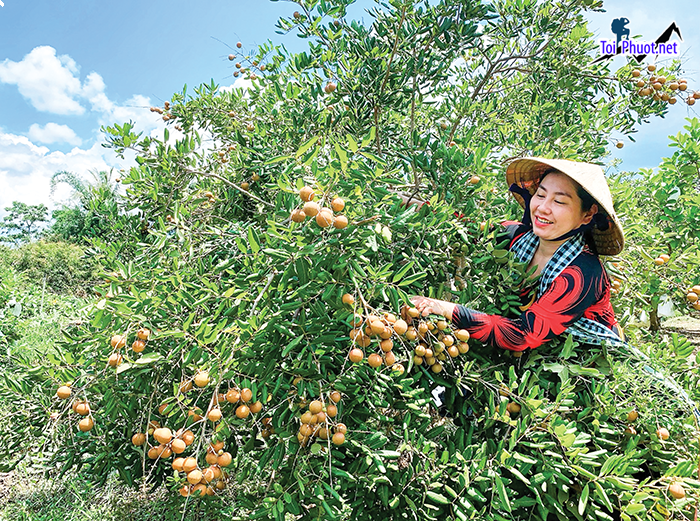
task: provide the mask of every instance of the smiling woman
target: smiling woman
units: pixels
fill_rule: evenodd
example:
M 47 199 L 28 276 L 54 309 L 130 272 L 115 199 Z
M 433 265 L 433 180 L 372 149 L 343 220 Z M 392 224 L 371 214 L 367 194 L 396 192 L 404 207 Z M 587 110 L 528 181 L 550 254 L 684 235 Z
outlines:
M 602 170 L 596 165 L 571 161 L 536 158 L 524 158 L 510 164 L 506 174 L 510 189 L 525 210 L 522 222 L 504 222 L 510 238 L 508 247 L 521 262 L 527 262 L 539 277 L 536 287 L 522 288 L 523 311 L 520 317 L 512 318 L 478 312 L 461 305 L 420 296 L 413 297 L 412 301 L 424 315 L 435 313 L 450 318 L 456 327 L 468 330 L 473 338 L 507 350 L 520 351 L 537 347 L 563 333 L 571 334 L 582 343 L 599 344 L 603 341 L 614 344 L 625 342 L 610 303 L 610 282 L 598 255 L 616 255 L 622 250 L 624 243 L 622 228 L 614 212 L 611 195 Z

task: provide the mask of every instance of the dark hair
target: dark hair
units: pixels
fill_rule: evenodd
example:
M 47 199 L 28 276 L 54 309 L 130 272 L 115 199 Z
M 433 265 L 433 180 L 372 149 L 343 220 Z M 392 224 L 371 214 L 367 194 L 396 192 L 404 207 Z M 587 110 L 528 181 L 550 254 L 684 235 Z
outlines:
M 581 202 L 581 208 L 583 212 L 589 211 L 597 202 L 593 196 L 588 192 L 576 181 L 563 172 L 555 168 L 549 168 L 544 171 L 540 177 L 539 182 L 547 175 L 551 173 L 555 173 L 567 175 L 575 187 L 577 196 L 578 196 Z M 597 249 L 591 229 L 584 232 L 584 238 L 587 245 L 594 254 L 598 255 Z M 604 210 L 598 205 L 599 208 L 598 213 L 606 214 Z
M 539 180 L 540 183 L 545 176 L 551 173 L 556 173 L 566 175 L 571 181 L 574 185 L 576 190 L 577 195 L 581 201 L 581 208 L 584 213 L 591 209 L 593 205 L 597 203 L 594 197 L 583 188 L 578 182 L 571 178 L 566 174 L 555 168 L 549 168 L 543 172 Z

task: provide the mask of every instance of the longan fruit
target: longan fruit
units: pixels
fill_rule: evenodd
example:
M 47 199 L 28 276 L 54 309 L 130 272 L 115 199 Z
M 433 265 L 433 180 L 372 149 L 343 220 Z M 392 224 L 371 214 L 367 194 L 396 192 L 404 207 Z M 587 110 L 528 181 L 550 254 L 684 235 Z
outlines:
M 66 385 L 64 385 L 59 387 L 56 393 L 56 396 L 61 399 L 66 399 L 70 397 L 71 393 L 72 392 L 70 387 Z
M 110 341 L 110 345 L 114 348 L 119 349 L 124 347 L 126 343 L 126 336 L 124 335 L 120 335 L 116 334 L 118 335 L 113 335 Z
M 396 362 L 396 357 L 392 350 L 390 351 L 385 353 L 385 357 L 384 361 L 387 366 L 393 366 Z
M 94 421 L 89 417 L 88 417 L 81 419 L 78 425 L 80 431 L 83 432 L 87 432 L 91 430 L 94 426 Z
M 333 223 L 334 219 L 333 215 L 331 211 L 325 208 L 323 208 L 317 213 L 315 218 L 316 222 L 320 227 L 325 228 L 329 227 Z
M 233 388 L 232 388 L 227 391 L 226 395 L 226 401 L 230 403 L 236 403 L 240 400 L 241 396 L 239 391 Z
M 122 363 L 123 359 L 123 357 L 118 353 L 115 353 L 111 354 L 108 360 L 108 365 L 113 368 L 116 367 Z
M 404 335 L 408 330 L 408 326 L 406 322 L 402 319 L 397 319 L 394 323 L 392 327 L 394 331 L 395 332 L 399 335 Z
M 187 475 L 187 481 L 191 484 L 193 485 L 197 485 L 202 481 L 203 477 L 203 473 L 199 470 L 195 468 L 195 469 L 190 471 Z
M 240 395 L 240 400 L 245 403 L 247 403 L 251 401 L 253 396 L 251 389 L 247 388 L 245 388 L 241 390 Z
M 369 355 L 368 359 L 368 363 L 370 367 L 377 368 L 381 366 L 383 362 L 382 358 L 379 354 L 375 353 L 373 353 Z
M 304 203 L 303 210 L 304 212 L 307 216 L 312 217 L 316 216 L 319 213 L 320 209 L 319 205 L 315 202 L 311 201 Z
M 350 350 L 349 354 L 349 358 L 353 363 L 357 363 L 361 362 L 364 357 L 364 353 L 358 348 L 354 348 Z
M 215 407 L 211 409 L 207 415 L 207 417 L 211 422 L 215 423 L 221 420 L 222 416 L 222 413 L 220 408 L 219 407 Z
M 194 384 L 198 387 L 205 387 L 209 382 L 209 376 L 208 372 L 204 371 L 199 371 L 201 372 L 198 372 L 194 379 Z
M 306 218 L 307 216 L 305 212 L 301 209 L 296 209 L 292 211 L 291 216 L 291 220 L 298 223 L 303 222 Z
M 153 432 L 153 436 L 159 443 L 164 444 L 170 443 L 173 437 L 173 435 L 170 429 L 165 427 L 159 427 Z
M 681 484 L 677 483 L 674 483 L 669 486 L 669 493 L 676 499 L 680 499 L 685 498 L 686 494 L 684 489 Z
M 239 405 L 235 412 L 236 416 L 240 419 L 244 419 L 248 417 L 250 413 L 250 410 L 248 406 L 244 405 Z
M 340 212 L 344 209 L 345 205 L 345 201 L 341 198 L 337 197 L 332 200 L 331 205 L 332 208 L 334 212 Z
M 182 464 L 183 473 L 184 472 L 188 473 L 190 472 L 197 468 L 197 463 L 195 458 L 193 457 L 187 457 Z
M 347 227 L 348 225 L 348 220 L 346 216 L 340 214 L 335 216 L 333 223 L 334 228 L 339 229 L 343 229 Z
M 224 452 L 222 455 L 218 456 L 217 463 L 220 467 L 225 467 L 229 466 L 232 462 L 232 456 L 229 452 Z

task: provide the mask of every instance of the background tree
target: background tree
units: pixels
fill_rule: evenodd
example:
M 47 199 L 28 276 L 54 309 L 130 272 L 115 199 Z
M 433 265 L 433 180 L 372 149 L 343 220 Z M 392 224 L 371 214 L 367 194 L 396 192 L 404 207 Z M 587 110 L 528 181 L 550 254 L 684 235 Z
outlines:
M 52 176 L 51 183 L 51 193 L 53 194 L 59 184 L 67 184 L 72 190 L 71 197 L 78 202 L 74 205 L 65 205 L 51 214 L 54 220 L 46 236 L 66 241 L 80 243 L 87 243 L 92 239 L 99 237 L 105 238 L 109 236 L 112 230 L 118 229 L 120 195 L 118 182 L 113 179 L 113 171 L 90 171 L 92 182 L 71 172 L 59 171 Z
M 6 207 L 5 210 L 8 214 L 4 216 L 3 221 L 0 225 L 0 233 L 4 236 L 3 240 L 17 245 L 30 241 L 35 238 L 40 230 L 40 224 L 48 222 L 48 209 L 44 204 L 36 205 L 28 205 L 25 203 L 14 201 L 11 207 Z

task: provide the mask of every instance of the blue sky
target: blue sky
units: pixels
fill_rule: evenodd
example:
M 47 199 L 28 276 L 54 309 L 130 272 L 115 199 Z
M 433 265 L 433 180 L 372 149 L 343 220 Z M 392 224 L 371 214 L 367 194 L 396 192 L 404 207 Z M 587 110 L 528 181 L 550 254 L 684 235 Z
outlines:
M 269 39 L 293 51 L 304 49 L 307 43 L 293 35 L 276 35 L 275 24 L 279 16 L 289 16 L 295 9 L 293 2 L 262 0 L 211 0 L 197 3 L 183 0 L 124 0 L 119 2 L 24 0 L 4 0 L 0 12 L 0 212 L 14 200 L 53 207 L 67 195 L 59 191 L 52 200 L 49 194 L 49 177 L 58 170 L 69 170 L 85 176 L 89 170 L 129 166 L 101 146 L 100 125 L 133 119 L 141 131 L 156 135 L 162 132 L 163 122 L 147 108 L 161 104 L 186 84 L 193 86 L 213 80 L 224 86 L 234 84 L 233 67 L 226 57 L 239 40 L 249 51 Z M 646 0 L 605 2 L 606 13 L 590 14 L 591 27 L 600 38 L 611 38 L 610 23 L 615 17 L 628 17 L 631 32 L 652 41 L 673 19 L 680 25 L 684 39 L 679 48 L 685 53 L 690 89 L 700 88 L 700 21 L 694 1 L 686 0 L 663 4 Z M 622 158 L 622 168 L 630 170 L 658 165 L 660 158 L 670 154 L 666 136 L 680 131 L 685 117 L 696 114 L 682 104 L 676 104 L 665 119 L 656 119 L 635 136 L 636 144 L 626 140 L 623 150 L 613 149 L 612 158 Z M 371 19 L 363 10 L 376 4 L 371 0 L 358 0 L 349 17 Z

